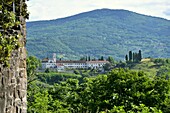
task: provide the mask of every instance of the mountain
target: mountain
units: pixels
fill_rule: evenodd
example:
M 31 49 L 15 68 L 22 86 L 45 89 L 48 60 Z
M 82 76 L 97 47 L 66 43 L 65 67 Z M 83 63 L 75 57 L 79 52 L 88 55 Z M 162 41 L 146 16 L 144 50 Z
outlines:
M 51 57 L 52 53 L 56 53 L 58 58 L 70 59 L 74 59 L 79 58 L 83 56 L 87 56 L 97 57 L 102 56 L 106 57 L 108 56 L 112 56 L 116 59 L 124 59 L 124 56 L 131 50 L 136 52 L 141 49 L 144 57 L 163 57 L 165 58 L 170 57 L 170 20 L 154 17 L 144 15 L 125 10 L 98 9 L 93 11 L 87 12 L 64 18 L 54 20 L 42 21 L 31 22 L 27 22 L 27 50 L 30 55 L 34 55 L 40 58 L 47 57 Z

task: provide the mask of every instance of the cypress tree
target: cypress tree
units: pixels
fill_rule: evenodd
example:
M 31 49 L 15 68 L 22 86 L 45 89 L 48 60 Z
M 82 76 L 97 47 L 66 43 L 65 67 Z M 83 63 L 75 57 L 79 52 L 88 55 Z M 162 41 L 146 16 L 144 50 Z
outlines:
M 134 62 L 138 62 L 138 53 L 134 53 Z
M 141 61 L 142 59 L 142 55 L 141 50 L 139 50 L 138 57 L 138 61 Z
M 125 58 L 126 62 L 128 62 L 128 55 L 126 55 Z
M 100 60 L 104 61 L 104 57 L 102 55 Z
M 91 59 L 89 55 L 88 60 L 89 62 Z
M 132 51 L 129 51 L 129 61 L 132 61 Z
M 135 62 L 135 53 L 133 51 L 133 62 Z

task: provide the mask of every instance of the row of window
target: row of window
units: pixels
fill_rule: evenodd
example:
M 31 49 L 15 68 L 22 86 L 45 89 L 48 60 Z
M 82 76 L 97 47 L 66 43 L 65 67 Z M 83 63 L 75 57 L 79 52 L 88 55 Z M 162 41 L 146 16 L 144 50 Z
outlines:
M 81 63 L 63 63 L 63 65 L 85 65 L 87 64 Z
M 88 66 L 67 66 L 70 68 L 86 68 Z
M 59 64 L 68 65 L 102 65 L 106 63 L 61 63 Z M 50 64 L 54 65 L 52 64 L 56 64 L 52 62 L 48 63 L 44 63 L 50 65 Z
M 67 64 L 63 63 L 63 65 L 70 67 L 84 68 L 85 67 L 92 67 L 99 66 L 99 67 L 103 65 L 105 63 L 97 64 L 89 64 L 79 63 L 81 64 L 77 63 L 78 64 L 69 63 Z M 53 63 L 47 63 L 42 65 L 51 66 L 55 66 L 57 64 Z
M 48 64 L 48 63 L 45 65 L 53 65 L 53 66 L 57 64 Z

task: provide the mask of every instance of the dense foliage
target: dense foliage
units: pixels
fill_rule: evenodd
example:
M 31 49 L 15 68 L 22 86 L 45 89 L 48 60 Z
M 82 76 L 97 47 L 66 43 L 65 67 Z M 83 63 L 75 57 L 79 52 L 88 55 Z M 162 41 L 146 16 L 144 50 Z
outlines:
M 57 83 L 53 86 L 48 86 L 44 87 L 44 85 L 40 85 L 36 86 L 38 84 L 33 84 L 35 89 L 31 89 L 31 99 L 29 96 L 29 103 L 28 112 L 40 112 L 38 113 L 50 112 L 55 113 L 63 111 L 64 112 L 77 112 L 75 113 L 84 112 L 91 112 L 96 113 L 94 112 L 108 111 L 108 112 L 119 108 L 120 106 L 124 112 L 132 111 L 135 112 L 142 106 L 147 108 L 149 112 L 155 112 L 151 110 L 161 110 L 165 112 L 169 112 L 169 106 L 170 108 L 169 99 L 169 81 L 162 78 L 156 77 L 151 78 L 141 72 L 137 72 L 121 69 L 116 69 L 106 75 L 100 75 L 96 77 L 88 78 L 84 78 L 83 83 L 79 84 L 79 79 L 67 79 L 65 82 Z M 143 110 L 138 110 L 141 111 Z
M 30 83 L 36 79 L 37 79 L 37 70 L 40 66 L 41 68 L 41 61 L 37 59 L 37 58 L 33 56 L 29 56 L 26 60 L 27 66 L 27 78 L 28 76 L 27 82 Z
M 95 113 L 99 112 L 104 113 L 106 112 L 111 113 L 149 113 L 147 112 L 156 113 L 170 113 L 170 80 L 166 76 L 162 76 L 150 75 L 145 73 L 141 71 L 134 71 L 127 69 L 120 68 L 116 68 L 111 71 L 104 74 L 100 74 L 96 76 L 86 76 L 80 73 L 91 72 L 89 71 L 74 71 L 77 75 L 73 74 L 71 78 L 70 74 L 58 73 L 50 72 L 46 73 L 38 75 L 37 79 L 29 84 L 28 95 L 28 113 L 32 113 L 36 112 L 41 113 L 85 113 Z M 168 68 L 169 63 L 169 59 L 153 59 L 149 62 L 154 62 Z M 33 65 L 33 62 L 29 62 Z
M 7 66 L 8 64 L 9 59 L 11 55 L 12 50 L 14 50 L 18 48 L 19 46 L 19 38 L 21 34 L 15 30 L 20 30 L 21 25 L 20 24 L 19 16 L 23 16 L 23 18 L 28 18 L 27 7 L 27 6 L 24 0 L 21 6 L 20 1 L 21 0 L 0 0 L 0 62 L 3 66 Z
M 40 58 L 51 57 L 53 53 L 57 53 L 58 57 L 72 59 L 76 58 L 78 59 L 83 56 L 89 55 L 93 57 L 97 57 L 104 56 L 105 58 L 108 56 L 112 56 L 116 59 L 121 59 L 122 61 L 127 53 L 127 51 L 131 50 L 135 52 L 142 49 L 143 57 L 149 57 L 147 56 L 159 58 L 161 57 L 166 58 L 170 57 L 170 51 L 169 47 L 170 39 L 170 21 L 164 19 L 142 15 L 128 11 L 124 10 L 116 10 L 102 9 L 100 10 L 96 10 L 92 11 L 61 19 L 54 20 L 48 21 L 28 22 L 27 25 L 28 34 L 27 35 L 27 47 L 29 54 L 34 55 Z

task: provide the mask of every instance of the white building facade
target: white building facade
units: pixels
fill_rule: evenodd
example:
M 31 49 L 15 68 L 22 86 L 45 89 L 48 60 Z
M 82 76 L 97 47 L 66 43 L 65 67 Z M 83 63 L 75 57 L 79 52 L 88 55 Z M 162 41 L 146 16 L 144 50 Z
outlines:
M 77 68 L 87 68 L 86 61 L 56 61 L 56 64 L 59 65 L 59 64 L 64 66 L 66 68 L 76 69 Z
M 62 65 L 66 68 L 76 69 L 81 68 L 85 69 L 90 68 L 98 68 L 103 67 L 106 63 L 110 63 L 107 61 L 56 61 L 57 66 L 58 65 Z
M 50 59 L 46 58 L 42 60 L 42 67 L 43 69 L 50 68 L 56 68 L 56 54 L 54 52 L 53 57 L 54 58 Z
M 43 69 L 50 68 L 55 68 L 56 66 L 56 62 L 53 61 L 53 60 L 50 60 L 46 61 L 42 61 L 42 67 Z
M 62 70 L 66 68 L 73 69 L 78 69 L 82 68 L 80 69 L 94 68 L 98 68 L 102 67 L 107 63 L 109 63 L 109 61 L 103 60 L 91 61 L 87 61 L 81 60 L 75 61 L 69 60 L 71 61 L 66 60 L 68 61 L 62 60 L 56 60 L 56 55 L 54 52 L 53 57 L 54 58 L 50 59 L 46 58 L 42 60 L 42 67 L 43 69 L 50 68 L 56 68 Z
M 98 60 L 100 61 L 87 61 L 86 63 L 87 67 L 94 68 L 98 68 L 103 67 L 106 63 L 110 63 L 107 61 L 102 61 Z

